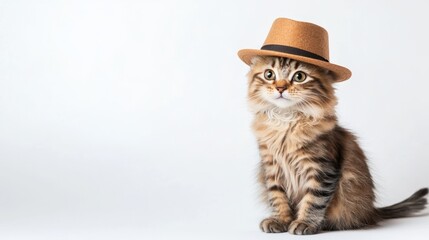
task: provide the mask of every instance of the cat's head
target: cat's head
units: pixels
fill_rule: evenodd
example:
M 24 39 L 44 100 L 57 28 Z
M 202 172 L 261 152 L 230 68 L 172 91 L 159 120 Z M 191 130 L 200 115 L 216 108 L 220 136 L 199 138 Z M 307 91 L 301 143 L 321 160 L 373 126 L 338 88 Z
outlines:
M 317 117 L 324 114 L 327 111 L 333 111 L 336 101 L 332 84 L 334 78 L 331 72 L 316 66 L 309 64 L 285 58 L 275 57 L 261 57 L 259 56 L 252 59 L 251 68 L 248 76 L 249 82 L 248 95 L 250 107 L 255 111 L 268 111 L 273 109 L 284 112 L 300 112 L 308 116 Z

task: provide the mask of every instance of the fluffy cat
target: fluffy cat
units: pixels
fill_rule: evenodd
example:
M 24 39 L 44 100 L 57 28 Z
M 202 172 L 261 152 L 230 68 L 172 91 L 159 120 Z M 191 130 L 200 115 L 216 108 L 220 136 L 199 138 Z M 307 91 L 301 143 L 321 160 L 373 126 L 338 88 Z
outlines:
M 332 73 L 318 67 L 286 58 L 258 56 L 252 59 L 251 69 L 248 75 L 248 97 L 249 105 L 254 114 L 253 130 L 258 142 L 261 160 L 260 165 L 259 180 L 263 187 L 263 195 L 272 209 L 272 216 L 263 220 L 260 224 L 261 230 L 268 233 L 287 232 L 294 234 L 314 234 L 322 230 L 335 230 L 354 229 L 372 225 L 384 219 L 405 217 L 425 208 L 427 201 L 425 196 L 428 192 L 427 188 L 421 189 L 405 200 L 388 207 L 378 208 L 374 206 L 374 186 L 365 155 L 359 146 L 354 135 L 338 125 L 335 109 L 337 101 L 334 93 Z

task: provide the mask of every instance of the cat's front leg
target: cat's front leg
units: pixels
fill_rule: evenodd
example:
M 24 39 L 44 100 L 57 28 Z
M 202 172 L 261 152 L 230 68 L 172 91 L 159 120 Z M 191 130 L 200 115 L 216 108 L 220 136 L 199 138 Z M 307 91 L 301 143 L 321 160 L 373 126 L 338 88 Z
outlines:
M 282 186 L 281 179 L 283 179 L 279 177 L 279 173 L 281 176 L 281 170 L 279 165 L 275 163 L 272 156 L 266 152 L 266 148 L 263 144 L 260 148 L 261 160 L 260 176 L 260 180 L 264 186 L 266 191 L 265 193 L 269 203 L 272 210 L 272 216 L 261 221 L 260 225 L 261 231 L 268 233 L 272 233 L 287 232 L 290 222 L 293 221 L 288 199 L 284 190 Z
M 289 202 L 284 191 L 275 184 L 268 188 L 267 189 L 268 198 L 272 211 L 272 216 L 261 221 L 260 225 L 261 231 L 268 233 L 272 233 L 287 232 L 289 225 L 293 220 L 290 207 Z
M 296 219 L 290 224 L 288 231 L 289 233 L 299 235 L 306 235 L 318 233 L 320 230 L 325 217 L 325 213 L 334 193 L 339 176 L 338 171 L 335 167 L 331 167 L 324 165 L 318 169 L 310 166 L 306 172 L 304 190 L 305 194 L 299 203 Z

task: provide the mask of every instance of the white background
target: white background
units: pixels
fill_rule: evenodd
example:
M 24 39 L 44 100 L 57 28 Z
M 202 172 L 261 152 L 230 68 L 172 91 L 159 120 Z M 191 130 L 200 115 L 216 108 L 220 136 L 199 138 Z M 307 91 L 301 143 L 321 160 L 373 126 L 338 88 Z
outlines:
M 263 234 L 258 229 L 259 221 L 268 214 L 259 200 L 255 176 L 258 157 L 256 144 L 250 129 L 251 116 L 246 105 L 246 74 L 249 68 L 239 60 L 235 52 L 242 48 L 260 48 L 273 20 L 279 16 L 317 23 L 329 30 L 331 61 L 353 70 L 353 78 L 337 85 L 338 109 L 341 124 L 355 132 L 368 156 L 377 188 L 378 205 L 387 205 L 400 201 L 419 188 L 429 185 L 429 161 L 428 141 L 429 103 L 428 94 L 429 18 L 426 1 L 154 1 L 30 1 L 0 1 L 0 239 L 279 239 L 294 238 L 288 234 Z M 429 216 L 387 221 L 380 227 L 368 230 L 326 233 L 307 238 L 343 239 L 402 238 L 427 239 Z

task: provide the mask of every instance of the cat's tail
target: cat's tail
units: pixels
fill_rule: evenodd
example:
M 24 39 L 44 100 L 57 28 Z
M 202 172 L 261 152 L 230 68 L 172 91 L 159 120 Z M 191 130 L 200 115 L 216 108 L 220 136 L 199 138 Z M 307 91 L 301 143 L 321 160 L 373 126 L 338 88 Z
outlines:
M 384 219 L 398 218 L 411 216 L 412 214 L 424 209 L 427 203 L 426 195 L 428 194 L 428 188 L 422 188 L 416 192 L 408 198 L 398 203 L 394 204 L 390 206 L 379 208 L 377 210 L 380 217 Z

